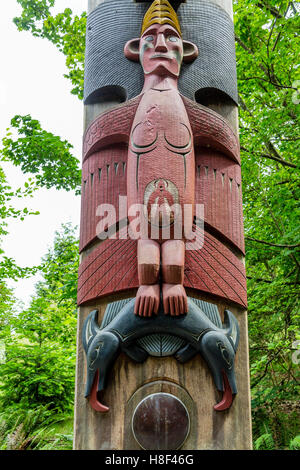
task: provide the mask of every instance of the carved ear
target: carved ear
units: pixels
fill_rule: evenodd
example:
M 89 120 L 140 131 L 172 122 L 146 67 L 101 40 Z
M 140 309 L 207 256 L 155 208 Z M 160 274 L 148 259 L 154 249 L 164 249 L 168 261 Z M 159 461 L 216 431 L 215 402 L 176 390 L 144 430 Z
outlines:
M 183 52 L 184 50 L 183 60 L 185 63 L 189 63 L 195 60 L 199 53 L 198 48 L 196 45 L 189 41 L 185 41 L 184 39 L 183 44 Z
M 136 39 L 129 40 L 126 44 L 124 48 L 124 53 L 126 58 L 130 60 L 138 62 L 139 60 L 139 49 L 140 39 L 138 38 L 134 38 Z

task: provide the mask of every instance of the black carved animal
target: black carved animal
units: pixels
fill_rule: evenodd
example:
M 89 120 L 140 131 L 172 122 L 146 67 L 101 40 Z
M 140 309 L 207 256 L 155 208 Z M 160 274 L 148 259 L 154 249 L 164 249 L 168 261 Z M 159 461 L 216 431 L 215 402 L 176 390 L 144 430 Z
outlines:
M 239 340 L 239 330 L 238 323 L 234 315 L 226 309 L 224 315 L 225 321 L 222 329 L 216 326 L 193 300 L 188 298 L 189 313 L 175 318 L 164 314 L 162 304 L 158 316 L 147 318 L 133 315 L 134 299 L 127 303 L 107 326 L 100 328 L 97 321 L 98 315 L 98 310 L 92 311 L 86 319 L 83 329 L 83 344 L 87 359 L 87 379 L 85 397 L 91 396 L 99 411 L 109 410 L 97 400 L 97 393 L 105 389 L 108 374 L 115 360 L 121 351 L 125 352 L 129 357 L 138 362 L 144 362 L 149 354 L 135 343 L 138 339 L 154 333 L 170 334 L 184 339 L 187 344 L 175 353 L 175 358 L 182 363 L 192 358 L 195 354 L 200 353 L 207 363 L 210 369 L 217 389 L 223 393 L 223 400 L 213 408 L 219 411 L 229 408 L 232 402 L 232 397 L 237 391 L 234 368 L 234 360 Z

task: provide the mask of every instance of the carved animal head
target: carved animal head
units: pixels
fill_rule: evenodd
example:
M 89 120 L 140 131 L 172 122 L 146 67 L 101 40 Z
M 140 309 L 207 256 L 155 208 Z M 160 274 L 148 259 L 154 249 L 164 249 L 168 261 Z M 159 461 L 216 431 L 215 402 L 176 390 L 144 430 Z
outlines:
M 99 327 L 97 321 L 98 312 L 94 311 L 87 319 L 83 328 L 83 343 L 86 354 L 87 364 L 87 379 L 86 384 L 85 397 L 90 397 L 90 401 L 93 402 L 93 408 L 99 411 L 108 411 L 108 408 L 101 404 L 98 400 L 98 392 L 102 391 L 105 388 L 108 374 L 119 352 L 120 344 L 118 337 L 110 332 L 103 332 Z
M 88 379 L 86 389 L 86 396 L 88 396 L 93 382 L 96 370 L 99 369 L 99 377 L 97 391 L 102 391 L 105 387 L 107 379 L 107 374 L 115 359 L 119 349 L 119 339 L 113 333 L 109 332 L 100 333 L 93 340 L 87 352 L 87 369 Z
M 237 392 L 234 367 L 235 351 L 232 342 L 228 339 L 226 335 L 219 331 L 210 331 L 204 335 L 201 344 L 201 353 L 208 365 L 210 369 L 217 389 L 223 393 L 223 397 L 220 403 L 214 406 L 214 410 L 221 411 L 230 407 L 232 403 L 233 397 Z

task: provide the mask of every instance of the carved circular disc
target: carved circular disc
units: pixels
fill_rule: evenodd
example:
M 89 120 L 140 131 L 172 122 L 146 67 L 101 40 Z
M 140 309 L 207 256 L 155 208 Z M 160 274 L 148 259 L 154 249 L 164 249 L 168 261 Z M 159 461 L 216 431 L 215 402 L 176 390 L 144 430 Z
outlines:
M 190 421 L 188 412 L 183 402 L 173 395 L 161 392 L 152 394 L 143 399 L 135 409 L 132 420 L 132 428 L 133 434 L 136 440 L 141 447 L 146 450 L 175 450 L 180 448 L 185 441 L 189 433 L 190 425 Z

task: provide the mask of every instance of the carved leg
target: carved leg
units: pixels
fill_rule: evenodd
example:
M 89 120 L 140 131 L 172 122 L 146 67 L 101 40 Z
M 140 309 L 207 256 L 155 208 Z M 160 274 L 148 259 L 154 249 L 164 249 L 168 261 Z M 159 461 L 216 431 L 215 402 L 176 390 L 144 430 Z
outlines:
M 162 244 L 162 267 L 163 285 L 162 289 L 164 309 L 166 314 L 170 313 L 172 315 L 178 315 L 187 313 L 188 309 L 187 298 L 185 290 L 183 286 L 185 253 L 185 245 L 183 241 L 179 240 L 168 240 Z
M 135 305 L 134 313 L 144 317 L 152 316 L 153 311 L 156 315 L 159 307 L 160 295 L 160 290 L 158 282 L 160 265 L 160 245 L 156 242 L 152 240 L 138 240 L 138 251 L 137 255 L 138 261 L 138 273 L 140 286 L 137 293 Z

